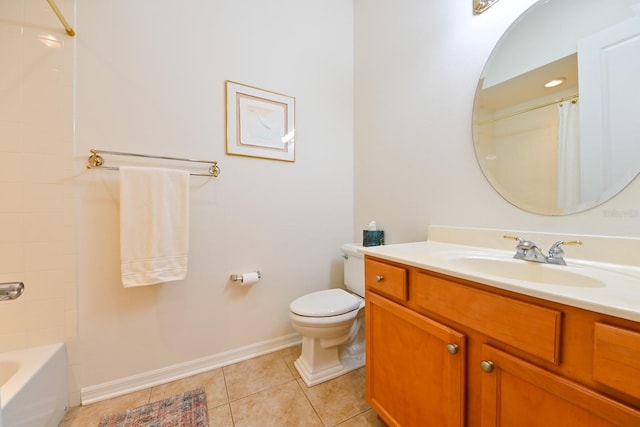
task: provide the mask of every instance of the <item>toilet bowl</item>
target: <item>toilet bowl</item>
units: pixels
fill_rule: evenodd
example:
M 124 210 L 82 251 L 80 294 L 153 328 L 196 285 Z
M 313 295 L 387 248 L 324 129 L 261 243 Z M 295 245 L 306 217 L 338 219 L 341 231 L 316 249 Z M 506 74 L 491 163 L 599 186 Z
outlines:
M 312 386 L 364 366 L 365 362 L 364 321 L 364 261 L 362 255 L 357 253 L 358 244 L 343 245 L 345 272 L 345 284 L 348 290 L 342 289 L 331 289 L 315 292 L 302 296 L 291 302 L 289 315 L 294 329 L 302 336 L 302 351 L 300 357 L 293 363 L 307 387 Z

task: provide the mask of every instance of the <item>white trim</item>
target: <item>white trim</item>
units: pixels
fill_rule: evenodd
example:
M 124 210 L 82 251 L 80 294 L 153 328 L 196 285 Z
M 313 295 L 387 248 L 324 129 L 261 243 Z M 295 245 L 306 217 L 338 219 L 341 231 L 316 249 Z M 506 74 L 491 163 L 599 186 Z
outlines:
M 252 358 L 296 345 L 301 343 L 301 336 L 296 333 L 287 335 L 220 353 L 186 362 L 104 383 L 81 388 L 80 392 L 82 405 L 86 405 L 173 381 Z

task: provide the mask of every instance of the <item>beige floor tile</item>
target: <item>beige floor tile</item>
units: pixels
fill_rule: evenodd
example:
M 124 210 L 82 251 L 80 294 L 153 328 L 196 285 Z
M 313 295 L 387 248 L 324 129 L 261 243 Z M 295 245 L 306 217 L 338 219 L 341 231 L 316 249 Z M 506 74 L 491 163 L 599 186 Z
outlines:
M 344 422 L 339 424 L 337 427 L 385 427 L 388 425 L 382 421 L 373 410 L 369 410 L 355 417 L 351 418 Z
M 206 389 L 210 427 L 261 427 L 265 426 L 328 427 L 384 427 L 385 425 L 370 408 L 365 401 L 365 369 L 361 368 L 345 375 L 310 388 L 301 380 L 293 364 L 300 354 L 301 346 L 297 345 L 249 360 L 148 389 L 93 404 L 70 409 L 59 427 L 79 427 L 98 426 L 102 417 L 137 407 L 201 387 Z
M 228 393 L 230 402 L 236 400 L 265 389 L 285 383 L 294 379 L 293 375 L 290 371 L 281 355 L 275 352 L 231 365 L 223 368 Z
M 150 389 L 147 389 L 131 393 L 121 396 L 88 405 L 71 408 L 67 413 L 59 427 L 84 427 L 94 425 L 98 426 L 103 416 L 111 415 L 129 409 L 135 408 L 150 403 Z
M 231 413 L 231 409 L 229 404 L 225 404 L 217 407 L 209 407 L 208 410 L 209 427 L 234 427 L 234 425 Z
M 370 409 L 365 399 L 365 379 L 360 372 L 356 370 L 334 379 L 311 387 L 307 387 L 302 380 L 297 380 L 325 425 L 329 426 L 333 426 L 366 411 Z
M 228 403 L 228 399 L 224 377 L 221 367 L 219 368 L 165 384 L 153 387 L 151 390 L 150 401 L 152 402 L 174 396 L 189 391 L 203 387 L 206 393 L 208 407 L 213 407 Z
M 285 426 L 308 427 L 323 426 L 322 422 L 305 396 L 299 385 L 294 379 L 284 384 L 270 388 L 236 401 L 230 404 L 235 427 L 265 427 L 269 426 L 278 427 Z
M 283 358 L 292 374 L 293 374 L 294 378 L 300 378 L 300 375 L 294 365 L 294 361 L 298 359 L 301 353 L 301 344 L 281 350 L 278 352 Z

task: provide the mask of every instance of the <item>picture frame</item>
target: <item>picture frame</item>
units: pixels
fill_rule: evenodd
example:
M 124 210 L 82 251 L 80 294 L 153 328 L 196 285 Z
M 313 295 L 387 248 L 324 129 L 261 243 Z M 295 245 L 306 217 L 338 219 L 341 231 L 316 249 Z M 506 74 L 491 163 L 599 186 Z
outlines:
M 295 98 L 282 94 L 226 80 L 226 108 L 227 130 L 226 153 L 230 155 L 236 155 L 267 159 L 295 162 Z

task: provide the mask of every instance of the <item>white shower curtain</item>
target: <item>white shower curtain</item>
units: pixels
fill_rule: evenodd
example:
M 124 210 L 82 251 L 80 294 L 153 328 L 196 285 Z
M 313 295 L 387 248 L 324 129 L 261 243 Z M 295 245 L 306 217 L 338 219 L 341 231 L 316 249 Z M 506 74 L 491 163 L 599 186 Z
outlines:
M 573 102 L 565 102 L 558 105 L 559 118 L 558 137 L 558 195 L 557 202 L 558 208 L 568 212 L 581 201 L 581 182 L 580 159 L 579 118 L 579 106 L 577 101 Z

